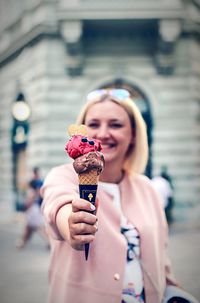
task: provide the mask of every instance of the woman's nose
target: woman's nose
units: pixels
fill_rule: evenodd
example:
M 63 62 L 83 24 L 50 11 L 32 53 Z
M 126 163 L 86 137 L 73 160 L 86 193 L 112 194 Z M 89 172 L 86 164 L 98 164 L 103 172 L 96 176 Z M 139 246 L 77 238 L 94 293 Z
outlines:
M 100 140 L 101 139 L 109 137 L 109 133 L 108 128 L 106 125 L 102 125 L 98 130 L 97 132 L 97 136 Z

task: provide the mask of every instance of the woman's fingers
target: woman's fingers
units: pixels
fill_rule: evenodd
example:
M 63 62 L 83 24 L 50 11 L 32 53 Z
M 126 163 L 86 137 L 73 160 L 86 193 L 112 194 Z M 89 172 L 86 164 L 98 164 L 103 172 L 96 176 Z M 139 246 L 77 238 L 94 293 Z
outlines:
M 77 223 L 79 224 L 75 224 L 75 226 L 74 230 L 76 234 L 81 235 L 91 234 L 95 234 L 97 230 L 97 228 L 96 224 L 92 225 L 87 224 L 83 223 Z
M 78 235 L 73 239 L 71 239 L 71 245 L 74 249 L 79 250 L 84 250 L 84 244 L 89 243 L 90 243 L 94 240 L 95 236 L 93 235 Z
M 70 232 L 72 236 L 75 234 L 94 234 L 97 230 L 96 224 L 97 220 L 97 218 L 95 215 L 82 211 L 79 212 L 71 214 L 68 220 L 69 222 L 69 224 Z
M 96 209 L 94 205 L 88 201 L 87 201 L 83 199 L 75 199 L 77 200 L 73 200 L 72 203 L 72 210 L 73 212 L 77 212 L 81 210 L 88 211 L 88 212 L 95 211 L 95 209 Z
M 94 240 L 95 234 L 97 231 L 97 218 L 95 214 L 95 207 L 89 202 L 83 199 L 77 199 L 72 201 L 72 212 L 69 217 L 68 220 L 72 246 L 76 249 L 81 249 L 82 251 L 84 244 L 92 242 Z
M 72 213 L 71 217 L 72 219 L 73 224 L 74 223 L 85 223 L 90 224 L 92 225 L 96 223 L 97 219 L 96 215 L 93 214 L 85 211 L 78 211 L 80 212 Z
M 84 246 L 83 245 L 87 243 L 91 243 L 94 239 L 95 238 L 95 234 L 97 231 L 97 226 L 96 224 L 92 225 L 90 225 L 83 223 L 79 223 L 77 224 L 71 225 L 70 230 L 71 239 L 71 243 L 72 247 L 78 250 L 83 250 Z

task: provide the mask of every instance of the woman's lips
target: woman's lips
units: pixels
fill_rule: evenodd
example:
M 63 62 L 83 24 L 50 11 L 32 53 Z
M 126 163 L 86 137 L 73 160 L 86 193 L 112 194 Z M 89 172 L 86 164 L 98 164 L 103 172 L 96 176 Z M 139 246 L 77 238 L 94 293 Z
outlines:
M 102 149 L 103 150 L 111 149 L 116 147 L 117 144 L 115 143 L 101 143 Z

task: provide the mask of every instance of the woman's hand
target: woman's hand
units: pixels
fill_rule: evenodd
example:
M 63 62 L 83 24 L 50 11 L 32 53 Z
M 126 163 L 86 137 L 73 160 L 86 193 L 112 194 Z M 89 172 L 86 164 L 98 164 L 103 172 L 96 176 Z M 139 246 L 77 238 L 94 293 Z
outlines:
M 83 250 L 84 248 L 84 244 L 89 243 L 93 241 L 98 228 L 97 229 L 97 224 L 96 209 L 91 203 L 83 199 L 76 199 L 72 201 L 72 209 L 71 213 L 68 218 L 69 229 L 70 243 L 73 248 L 77 250 Z

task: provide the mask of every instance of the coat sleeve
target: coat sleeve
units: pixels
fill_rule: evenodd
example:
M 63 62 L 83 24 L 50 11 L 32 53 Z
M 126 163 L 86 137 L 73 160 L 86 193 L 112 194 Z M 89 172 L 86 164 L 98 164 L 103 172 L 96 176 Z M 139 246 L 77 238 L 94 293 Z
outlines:
M 166 284 L 169 285 L 180 286 L 179 282 L 176 279 L 173 272 L 171 261 L 168 251 L 169 236 L 169 232 L 168 225 L 163 207 L 163 203 L 162 203 L 160 195 L 157 192 L 153 186 L 151 181 L 150 180 L 149 184 L 151 192 L 152 192 L 155 209 L 157 213 L 157 218 L 159 222 L 161 237 L 163 239 L 164 251 L 163 250 L 164 256 L 164 267 L 166 280 Z
M 63 239 L 57 227 L 56 222 L 56 217 L 58 212 L 60 208 L 66 204 L 70 203 L 75 198 L 79 196 L 78 191 L 78 184 L 77 177 L 73 169 L 70 165 L 62 165 L 64 166 L 59 166 L 52 169 L 45 178 L 44 183 L 41 189 L 41 194 L 43 198 L 43 202 L 41 208 L 42 212 L 44 216 L 48 234 L 53 238 L 57 240 L 63 240 Z
M 180 286 L 179 282 L 176 279 L 173 272 L 171 261 L 168 251 L 169 235 L 169 230 L 168 225 L 160 196 L 154 189 L 154 195 L 157 197 L 154 199 L 158 201 L 157 206 L 158 210 L 158 214 L 157 215 L 160 221 L 160 224 L 158 225 L 162 226 L 162 232 L 164 240 L 164 262 L 165 270 L 166 284 L 169 285 Z
M 168 232 L 168 228 L 166 218 L 165 220 L 165 235 L 166 233 L 165 240 L 165 248 L 166 246 L 165 253 L 165 265 L 166 283 L 168 285 L 173 285 L 179 287 L 180 287 L 180 283 L 177 281 L 175 277 L 172 269 L 171 260 L 168 253 L 168 245 L 169 239 Z

